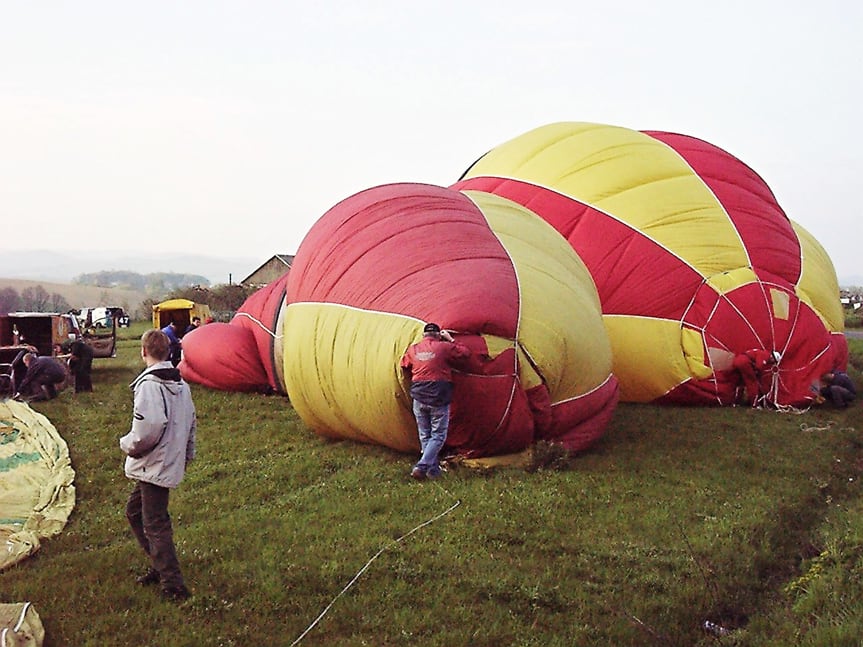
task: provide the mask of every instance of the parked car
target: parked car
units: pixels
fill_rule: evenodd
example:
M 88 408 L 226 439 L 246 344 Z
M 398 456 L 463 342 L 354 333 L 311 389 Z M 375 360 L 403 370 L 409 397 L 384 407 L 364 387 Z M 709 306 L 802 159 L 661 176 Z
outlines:
M 123 308 L 118 306 L 102 306 L 98 307 L 85 307 L 77 311 L 79 322 L 84 329 L 94 329 L 109 328 L 113 327 L 115 319 L 117 327 L 128 327 L 130 323 L 130 318 L 125 312 Z

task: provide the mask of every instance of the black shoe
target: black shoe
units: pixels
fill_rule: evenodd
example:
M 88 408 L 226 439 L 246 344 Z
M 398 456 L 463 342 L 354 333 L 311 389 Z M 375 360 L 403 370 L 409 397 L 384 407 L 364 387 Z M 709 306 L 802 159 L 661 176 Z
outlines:
M 184 585 L 173 587 L 164 587 L 161 591 L 161 596 L 165 599 L 170 601 L 181 602 L 191 597 L 191 593 L 189 591 Z
M 416 480 L 425 480 L 427 475 L 426 471 L 419 467 L 414 467 L 409 475 Z
M 142 575 L 136 578 L 136 583 L 143 585 L 148 585 L 155 584 L 160 582 L 160 577 L 159 572 L 152 568 L 148 568 L 148 570 Z

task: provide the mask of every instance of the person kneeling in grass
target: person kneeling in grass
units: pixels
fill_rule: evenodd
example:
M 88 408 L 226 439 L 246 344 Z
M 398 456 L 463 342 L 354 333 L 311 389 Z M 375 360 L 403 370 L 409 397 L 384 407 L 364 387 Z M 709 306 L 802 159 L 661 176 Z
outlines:
M 820 392 L 824 399 L 830 401 L 836 408 L 847 408 L 856 396 L 856 389 L 851 379 L 845 372 L 834 370 L 826 373 L 821 376 L 821 380 L 823 385 Z

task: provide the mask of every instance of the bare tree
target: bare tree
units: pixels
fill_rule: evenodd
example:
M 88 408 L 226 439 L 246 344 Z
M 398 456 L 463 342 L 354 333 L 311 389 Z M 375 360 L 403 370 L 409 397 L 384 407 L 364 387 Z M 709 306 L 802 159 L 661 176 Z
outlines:
M 65 297 L 57 293 L 52 293 L 49 300 L 49 304 L 52 312 L 64 313 L 70 311 L 71 307 Z
M 0 290 L 0 313 L 6 313 L 15 311 L 19 309 L 21 301 L 20 295 L 18 293 L 13 287 L 6 287 L 1 289 Z
M 28 287 L 23 289 L 21 293 L 21 305 L 23 309 L 36 312 L 46 312 L 49 304 L 50 298 L 48 293 L 41 284 L 34 287 Z

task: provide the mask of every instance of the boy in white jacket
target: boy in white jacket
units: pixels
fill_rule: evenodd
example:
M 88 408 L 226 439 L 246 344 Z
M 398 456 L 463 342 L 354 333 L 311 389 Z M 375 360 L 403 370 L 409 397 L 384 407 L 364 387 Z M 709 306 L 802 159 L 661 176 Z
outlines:
M 150 568 L 136 580 L 142 584 L 161 583 L 163 597 L 177 602 L 188 598 L 190 594 L 184 583 L 174 545 L 171 520 L 168 510 L 170 489 L 177 487 L 183 478 L 186 466 L 195 457 L 196 414 L 189 386 L 182 379 L 178 370 L 168 361 L 170 341 L 159 329 L 146 330 L 141 339 L 141 355 L 147 367 L 130 385 L 134 393 L 134 408 L 131 430 L 120 439 L 120 447 L 126 455 L 125 475 L 136 482 L 126 505 L 126 516 L 133 533 L 150 560 Z

